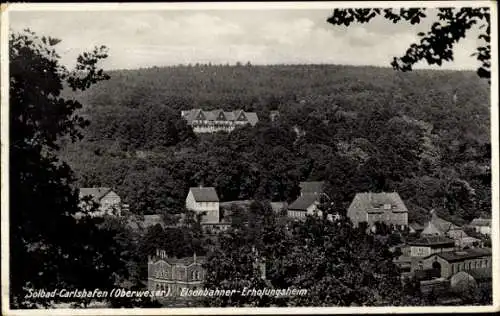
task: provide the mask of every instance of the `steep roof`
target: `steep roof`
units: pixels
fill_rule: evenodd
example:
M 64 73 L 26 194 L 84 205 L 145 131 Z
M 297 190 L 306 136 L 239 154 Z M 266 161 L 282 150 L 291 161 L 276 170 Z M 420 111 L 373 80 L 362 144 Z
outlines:
M 426 226 L 423 232 L 422 231 L 422 235 L 430 235 L 443 234 L 451 230 L 455 229 L 459 229 L 460 227 L 452 223 L 441 218 L 437 215 L 435 211 L 431 211 L 432 215 L 431 219 Z
M 288 208 L 290 210 L 295 210 L 306 211 L 310 206 L 319 201 L 319 196 L 310 194 L 306 194 L 301 196 L 291 204 Z
M 258 121 L 258 117 L 256 113 L 254 112 L 245 112 L 246 118 L 247 116 L 247 121 L 249 122 L 251 126 L 255 126 L 256 125 Z
M 205 111 L 201 109 L 193 109 L 189 110 L 181 110 L 181 117 L 183 118 L 190 124 L 195 120 L 197 120 L 200 113 L 204 118 L 204 120 L 212 121 L 219 120 L 233 121 L 238 120 L 241 114 L 243 114 L 248 122 L 253 126 L 255 126 L 259 120 L 256 112 L 245 112 L 242 110 L 228 111 L 224 111 L 220 109 L 208 111 Z
M 454 245 L 454 241 L 453 239 L 442 236 L 430 236 L 426 237 L 423 237 L 418 239 L 414 241 L 408 242 L 408 245 L 423 246 L 436 246 L 449 245 L 453 246 Z
M 323 193 L 324 187 L 324 181 L 311 181 L 307 182 L 300 182 L 299 187 L 300 185 L 301 190 L 301 194 L 318 194 Z
M 430 222 L 428 222 L 424 229 L 421 233 L 422 236 L 426 236 L 443 235 L 445 234 L 445 231 L 443 231 L 439 228 L 434 223 Z
M 106 195 L 113 190 L 110 189 L 112 188 L 102 187 L 98 187 L 94 188 L 80 188 L 79 191 L 79 197 L 82 198 L 86 196 L 91 196 L 94 200 L 99 201 Z
M 453 262 L 460 261 L 477 258 L 485 256 L 491 256 L 492 254 L 491 249 L 489 248 L 471 248 L 473 249 L 469 249 L 460 251 L 456 251 L 437 253 L 436 255 L 441 257 L 449 262 Z
M 184 257 L 180 258 L 172 257 L 163 257 L 165 258 L 155 257 L 154 263 L 159 261 L 162 260 L 166 262 L 171 265 L 177 265 L 188 266 L 192 264 L 196 261 L 196 263 L 202 264 L 207 261 L 205 256 L 193 256 L 189 257 Z
M 377 193 L 367 192 L 362 193 L 357 193 L 350 207 L 354 207 L 355 203 L 353 202 L 355 201 L 359 203 L 358 209 L 366 211 L 370 213 L 373 212 L 378 212 L 389 211 L 394 212 L 407 213 L 408 211 L 404 203 L 398 193 L 394 192 L 389 193 L 385 192 Z M 390 209 L 384 209 L 384 205 L 390 205 Z
M 218 202 L 219 200 L 218 196 L 214 187 L 194 187 L 190 188 L 191 193 L 192 192 L 194 199 L 198 202 Z
M 491 226 L 491 219 L 478 218 L 471 220 L 470 226 Z

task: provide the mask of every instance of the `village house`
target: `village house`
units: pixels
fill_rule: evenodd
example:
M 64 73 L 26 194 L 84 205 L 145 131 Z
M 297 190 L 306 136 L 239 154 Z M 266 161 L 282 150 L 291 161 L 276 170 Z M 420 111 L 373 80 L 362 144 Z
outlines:
M 177 258 L 168 256 L 164 250 L 157 250 L 156 255 L 148 257 L 148 291 L 165 291 L 170 296 L 179 296 L 183 288 L 193 289 L 193 290 L 202 288 L 206 276 L 206 272 L 202 265 L 206 262 L 206 257 L 200 257 L 195 254 L 191 257 Z
M 288 217 L 295 219 L 305 219 L 307 215 L 315 215 L 322 216 L 322 211 L 317 209 L 320 202 L 320 197 L 317 195 L 302 195 L 296 200 L 288 206 L 287 213 Z
M 110 188 L 102 187 L 94 187 L 92 188 L 79 188 L 79 195 L 80 203 L 79 205 L 82 210 L 86 212 L 90 211 L 92 202 L 96 203 L 98 206 L 98 210 L 90 213 L 91 216 L 102 216 L 106 214 L 109 215 L 114 215 L 121 216 L 121 197 Z
M 449 251 L 453 251 L 455 248 L 455 244 L 454 240 L 443 236 L 431 236 L 427 237 L 423 237 L 417 240 L 408 242 L 410 249 L 410 257 L 426 257 L 436 253 L 439 253 Z
M 461 227 L 443 219 L 438 216 L 435 210 L 431 210 L 431 220 L 426 224 L 424 229 L 421 233 L 421 236 L 447 236 L 450 232 L 452 235 L 454 230 L 461 230 Z
M 404 203 L 398 193 L 394 192 L 390 193 L 376 193 L 368 192 L 366 193 L 357 193 L 354 198 L 347 211 L 347 215 L 353 223 L 354 227 L 358 227 L 360 223 L 365 222 L 372 228 L 376 222 L 383 223 L 390 226 L 391 225 L 403 229 L 408 226 L 408 211 Z
M 477 218 L 472 220 L 470 224 L 468 226 L 472 228 L 477 232 L 486 235 L 490 235 L 491 237 L 491 219 L 479 218 Z
M 445 236 L 451 238 L 455 241 L 455 245 L 461 248 L 472 247 L 476 247 L 482 245 L 482 241 L 476 238 L 468 236 L 465 232 L 461 227 L 443 219 L 438 216 L 435 210 L 431 210 L 431 219 L 426 225 L 424 229 L 421 233 L 421 237 L 430 236 Z
M 220 212 L 219 199 L 216 191 L 214 187 L 191 187 L 186 198 L 186 204 L 185 202 L 186 209 L 191 210 L 198 214 L 205 213 L 201 219 L 202 224 L 215 224 L 220 222 Z
M 237 127 L 247 125 L 255 126 L 259 120 L 257 114 L 254 112 L 246 112 L 242 110 L 230 111 L 224 111 L 220 109 L 209 111 L 205 111 L 201 109 L 194 109 L 188 110 L 181 111 L 182 118 L 186 120 L 187 124 L 192 127 L 193 131 L 196 133 L 214 133 L 220 131 L 231 132 Z
M 301 189 L 300 196 L 292 203 L 288 206 L 287 211 L 287 215 L 289 218 L 303 220 L 306 218 L 306 215 L 313 215 L 322 216 L 322 211 L 318 209 L 318 205 L 321 203 L 322 199 L 328 199 L 328 196 L 324 192 L 324 181 L 313 181 L 309 182 L 300 182 L 299 185 Z

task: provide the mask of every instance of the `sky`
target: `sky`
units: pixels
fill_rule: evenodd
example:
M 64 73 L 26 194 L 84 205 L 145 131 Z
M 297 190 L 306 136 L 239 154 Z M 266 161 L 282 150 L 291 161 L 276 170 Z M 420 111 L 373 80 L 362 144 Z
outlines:
M 79 54 L 98 45 L 106 45 L 109 49 L 109 57 L 100 65 L 105 69 L 127 69 L 195 63 L 233 64 L 237 62 L 257 64 L 277 64 L 318 63 L 356 65 L 368 65 L 389 67 L 394 56 L 402 56 L 411 43 L 418 41 L 417 32 L 429 30 L 432 19 L 416 26 L 404 23 L 394 24 L 380 17 L 367 24 L 354 24 L 349 27 L 331 25 L 325 21 L 333 13 L 333 9 L 264 9 L 224 10 L 209 9 L 203 10 L 85 11 L 9 11 L 9 23 L 11 30 L 18 31 L 28 28 L 40 35 L 48 35 L 62 40 L 57 49 L 65 65 L 72 67 Z M 478 30 L 472 30 L 470 35 L 455 48 L 455 61 L 443 64 L 442 69 L 476 69 L 479 63 L 471 56 L 478 44 Z M 433 68 L 422 63 L 415 68 Z M 436 12 L 431 9 L 430 15 Z

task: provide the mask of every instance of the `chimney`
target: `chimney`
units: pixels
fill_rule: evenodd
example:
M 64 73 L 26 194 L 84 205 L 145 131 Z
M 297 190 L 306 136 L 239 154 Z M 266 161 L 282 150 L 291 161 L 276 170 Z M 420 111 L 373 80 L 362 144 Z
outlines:
M 193 257 L 194 263 L 196 263 L 197 255 L 196 257 L 196 252 L 194 252 Z

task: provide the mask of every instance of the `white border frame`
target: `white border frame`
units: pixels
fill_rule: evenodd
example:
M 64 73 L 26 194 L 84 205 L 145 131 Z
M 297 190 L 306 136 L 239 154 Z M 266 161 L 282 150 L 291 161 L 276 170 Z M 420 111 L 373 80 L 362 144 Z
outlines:
M 496 1 L 378 1 L 312 2 L 279 2 L 257 3 L 244 2 L 226 3 L 63 3 L 27 3 L 1 4 L 1 31 L 0 35 L 1 45 L 1 149 L 1 243 L 1 288 L 2 314 L 9 315 L 91 315 L 95 314 L 104 315 L 168 315 L 222 314 L 226 315 L 239 314 L 328 314 L 335 313 L 340 314 L 357 313 L 361 314 L 384 313 L 428 313 L 491 312 L 500 310 L 499 247 L 499 168 L 498 86 L 498 39 L 497 10 Z M 357 7 L 440 7 L 438 6 L 459 7 L 474 7 L 485 6 L 491 8 L 491 44 L 492 48 L 491 61 L 491 111 L 492 181 L 492 226 L 493 276 L 493 306 L 470 306 L 394 307 L 308 307 L 286 308 L 170 308 L 116 309 L 42 309 L 36 310 L 10 309 L 9 292 L 9 196 L 8 192 L 9 174 L 9 119 L 9 80 L 8 57 L 9 11 L 99 11 L 103 10 L 126 11 L 171 10 L 204 10 L 291 9 L 325 9 Z

